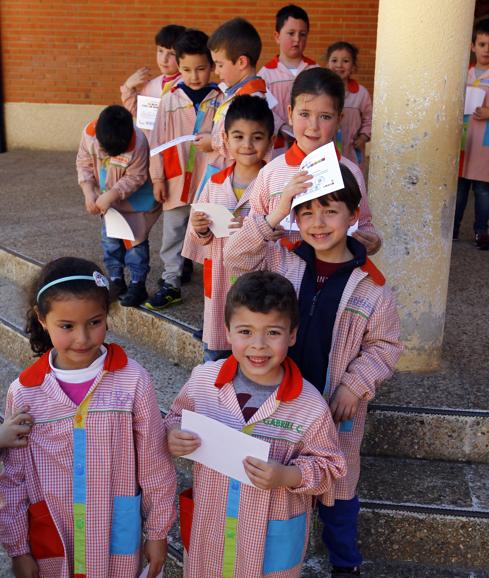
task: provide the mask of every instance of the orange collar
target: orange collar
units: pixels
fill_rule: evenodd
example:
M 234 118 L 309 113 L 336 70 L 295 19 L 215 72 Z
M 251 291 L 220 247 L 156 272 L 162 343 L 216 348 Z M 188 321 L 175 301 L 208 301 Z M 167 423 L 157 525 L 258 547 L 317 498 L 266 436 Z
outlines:
M 211 182 L 212 182 L 216 184 L 223 184 L 228 177 L 233 173 L 235 166 L 236 163 L 234 161 L 231 165 L 216 173 L 211 176 Z
M 296 140 L 293 145 L 289 148 L 285 154 L 285 160 L 288 166 L 299 166 L 305 157 L 307 156 L 298 145 Z M 339 162 L 341 159 L 341 154 L 335 143 L 335 148 L 338 160 Z
M 265 68 L 269 69 L 273 69 L 277 68 L 280 61 L 279 59 L 279 55 L 277 55 L 264 65 Z M 315 61 L 303 55 L 302 58 L 303 62 L 304 62 L 309 65 L 315 65 L 316 63 Z
M 363 266 L 361 266 L 361 270 L 367 273 L 371 277 L 375 284 L 380 286 L 384 286 L 386 281 L 385 278 L 381 272 L 369 258 L 367 258 Z
M 49 355 L 50 351 L 47 351 L 35 362 L 21 373 L 19 377 L 19 382 L 25 387 L 34 387 L 42 385 L 47 374 L 51 372 L 51 368 L 49 362 Z M 121 347 L 115 344 L 107 344 L 107 354 L 104 365 L 104 370 L 109 371 L 116 371 L 126 367 L 128 360 L 127 355 Z
M 276 399 L 285 402 L 294 400 L 299 396 L 302 390 L 303 381 L 301 373 L 294 361 L 290 358 L 286 357 L 282 364 L 284 371 L 283 379 L 278 388 Z M 238 370 L 238 362 L 232 354 L 222 365 L 215 382 L 215 386 L 220 389 L 226 384 L 231 382 L 235 376 Z
M 360 87 L 359 83 L 355 80 L 353 79 L 349 79 L 347 86 L 347 88 L 348 92 L 352 93 L 356 93 L 358 92 Z
M 88 124 L 85 130 L 87 135 L 92 137 L 96 137 L 96 128 L 97 120 L 99 119 L 97 119 L 92 121 L 92 122 Z M 133 129 L 133 133 L 131 139 L 129 143 L 128 148 L 125 152 L 130 152 L 134 150 L 136 143 L 136 131 L 134 127 Z
M 236 91 L 235 96 L 245 95 L 252 94 L 256 92 L 261 92 L 265 94 L 267 90 L 265 81 L 259 77 L 251 80 L 247 82 Z

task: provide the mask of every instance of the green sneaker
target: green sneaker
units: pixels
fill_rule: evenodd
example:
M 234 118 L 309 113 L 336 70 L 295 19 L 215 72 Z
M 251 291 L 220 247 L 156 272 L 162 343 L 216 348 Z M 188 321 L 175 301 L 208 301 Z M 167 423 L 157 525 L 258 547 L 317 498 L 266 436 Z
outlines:
M 180 289 L 166 283 L 164 283 L 162 287 L 154 294 L 152 298 L 145 303 L 145 307 L 151 310 L 161 310 L 171 305 L 179 303 L 182 301 Z

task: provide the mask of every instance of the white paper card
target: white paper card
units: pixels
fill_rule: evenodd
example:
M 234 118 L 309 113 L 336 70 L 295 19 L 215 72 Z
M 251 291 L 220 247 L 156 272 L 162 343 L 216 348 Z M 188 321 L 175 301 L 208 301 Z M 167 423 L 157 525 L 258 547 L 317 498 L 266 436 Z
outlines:
M 253 486 L 244 469 L 243 460 L 248 456 L 257 458 L 267 463 L 270 449 L 270 444 L 229 427 L 211 418 L 183 409 L 182 415 L 181 429 L 197 434 L 201 440 L 201 446 L 193 452 L 183 457 L 200 463 L 221 473 L 246 484 Z
M 231 233 L 229 226 L 233 218 L 233 214 L 225 206 L 214 203 L 193 203 L 192 208 L 196 211 L 203 212 L 208 215 L 212 222 L 209 227 L 216 238 L 220 238 L 229 237 Z
M 475 113 L 475 109 L 483 105 L 484 100 L 485 96 L 485 92 L 483 89 L 469 86 L 466 90 L 466 94 L 464 110 L 464 115 L 471 115 Z
M 283 226 L 286 231 L 300 231 L 294 218 L 292 221 L 290 213 L 286 218 L 281 221 L 280 225 Z M 352 234 L 358 230 L 358 220 L 348 229 L 347 234 L 348 236 L 352 236 Z
M 147 577 L 149 573 L 149 565 L 147 565 L 143 570 L 139 577 L 140 578 L 147 578 Z M 156 578 L 163 578 L 164 574 L 164 570 L 163 568 L 159 574 L 158 574 Z
M 132 241 L 135 240 L 134 234 L 127 220 L 116 210 L 110 207 L 104 215 L 104 219 L 106 228 L 106 232 L 108 237 Z
M 139 95 L 137 97 L 137 111 L 136 124 L 139 128 L 144 129 L 152 130 L 155 122 L 159 106 L 160 100 L 159 98 Z
M 267 89 L 265 97 L 266 100 L 269 108 L 272 109 L 278 104 L 278 101 L 276 97 Z
M 150 150 L 150 156 L 154 156 L 160 153 L 169 148 L 185 142 L 188 142 L 196 140 L 196 135 L 193 134 L 189 135 L 183 135 L 165 143 L 158 146 Z

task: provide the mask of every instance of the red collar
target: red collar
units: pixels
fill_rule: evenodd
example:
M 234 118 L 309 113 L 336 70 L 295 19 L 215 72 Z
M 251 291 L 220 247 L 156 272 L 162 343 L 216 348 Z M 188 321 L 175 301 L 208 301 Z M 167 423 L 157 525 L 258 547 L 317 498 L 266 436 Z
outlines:
M 34 387 L 42 385 L 47 374 L 51 372 L 51 368 L 49 362 L 49 356 L 50 350 L 42 355 L 39 359 L 21 373 L 19 377 L 19 382 L 25 387 Z M 115 344 L 107 344 L 107 354 L 104 365 L 104 370 L 109 371 L 116 371 L 126 367 L 128 360 L 127 355 L 121 347 Z
M 371 277 L 375 284 L 380 286 L 384 286 L 386 281 L 385 278 L 381 272 L 369 258 L 367 257 L 366 261 L 361 268 L 361 270 L 367 273 Z
M 98 119 L 94 120 L 88 124 L 85 130 L 88 135 L 92 137 L 95 137 L 96 135 L 96 128 L 97 120 Z
M 299 166 L 305 157 L 307 156 L 298 145 L 295 141 L 294 144 L 286 151 L 285 156 L 285 160 L 288 166 Z M 337 147 L 335 142 L 335 148 L 338 160 L 339 162 L 341 159 L 341 153 Z
M 348 92 L 352 93 L 356 93 L 358 92 L 360 87 L 359 83 L 355 80 L 353 79 L 349 79 L 347 86 L 347 88 Z
M 163 75 L 161 82 L 161 88 L 164 89 L 165 85 L 169 82 L 171 82 L 175 80 L 181 76 L 181 74 L 182 73 L 178 72 L 173 75 L 169 76 L 167 76 Z
M 265 68 L 270 69 L 275 69 L 277 68 L 280 61 L 279 59 L 279 55 L 277 55 L 264 65 Z M 309 65 L 315 65 L 316 63 L 315 61 L 303 55 L 302 58 L 303 62 L 304 62 Z
M 236 163 L 234 161 L 231 165 L 216 173 L 211 176 L 211 182 L 212 182 L 216 184 L 223 184 L 228 177 L 233 173 L 235 166 Z
M 302 390 L 303 380 L 299 369 L 295 363 L 291 358 L 287 357 L 283 360 L 284 375 L 283 379 L 278 388 L 276 399 L 285 402 L 294 400 L 299 396 Z M 221 388 L 226 384 L 232 381 L 236 374 L 238 369 L 238 362 L 232 354 L 223 364 L 216 379 L 215 384 L 216 388 Z
M 236 91 L 235 96 L 245 95 L 252 94 L 256 92 L 261 92 L 265 94 L 267 90 L 265 81 L 259 77 L 251 80 L 247 82 Z
M 92 137 L 96 137 L 96 128 L 97 120 L 99 119 L 97 119 L 88 124 L 85 130 L 87 135 L 91 136 Z M 133 127 L 133 133 L 127 149 L 125 152 L 130 152 L 134 150 L 136 143 L 136 131 Z

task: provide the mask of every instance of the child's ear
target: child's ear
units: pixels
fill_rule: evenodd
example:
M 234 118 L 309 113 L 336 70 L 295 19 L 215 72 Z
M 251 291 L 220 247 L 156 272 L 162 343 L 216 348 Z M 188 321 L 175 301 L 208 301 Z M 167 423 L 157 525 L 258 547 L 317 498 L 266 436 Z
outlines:
M 289 338 L 289 347 L 292 347 L 296 342 L 298 327 L 296 327 L 292 330 L 291 330 Z
M 229 144 L 228 135 L 225 131 L 222 134 L 223 141 L 225 145 L 227 145 Z
M 39 310 L 37 304 L 33 309 L 37 317 L 38 322 L 40 323 L 44 330 L 47 330 L 47 327 L 45 321 L 42 316 Z
M 358 221 L 360 214 L 360 207 L 357 207 L 353 213 L 351 214 L 350 221 L 350 226 L 354 224 L 354 223 Z
M 280 39 L 279 41 L 280 33 L 276 31 L 274 31 L 274 39 L 277 45 L 280 45 Z
M 240 70 L 243 70 L 250 66 L 250 59 L 245 55 L 240 55 L 237 60 L 238 65 Z
M 292 108 L 290 104 L 289 104 L 287 108 L 288 120 L 289 124 L 292 126 Z
M 225 326 L 225 330 L 226 338 L 229 344 L 231 344 L 231 337 L 229 328 L 226 324 Z
M 273 149 L 276 138 L 276 135 L 271 135 L 270 140 L 269 147 L 267 148 L 271 149 L 269 148 Z

